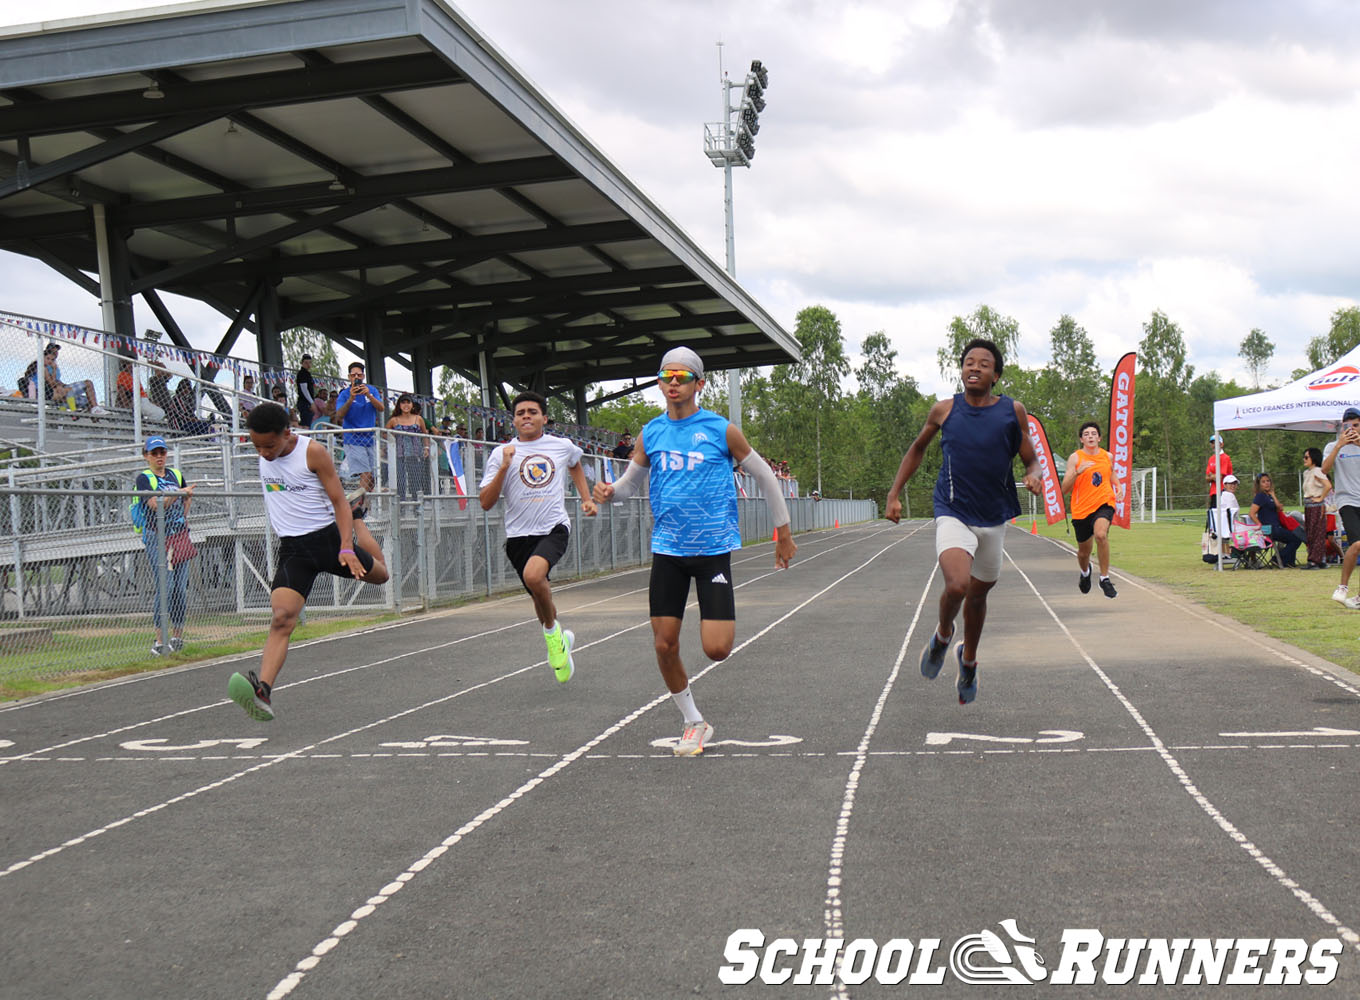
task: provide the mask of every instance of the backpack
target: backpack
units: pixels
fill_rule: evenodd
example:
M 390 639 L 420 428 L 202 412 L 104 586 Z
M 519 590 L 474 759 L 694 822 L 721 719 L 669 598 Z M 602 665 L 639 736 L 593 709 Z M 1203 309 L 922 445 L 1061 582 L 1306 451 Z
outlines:
M 142 503 L 142 496 L 133 497 L 130 507 L 130 518 L 134 527 L 134 533 L 140 535 L 146 526 L 146 510 Z M 177 468 L 167 466 L 166 470 L 169 478 L 181 488 L 183 487 L 183 476 Z M 149 467 L 142 472 L 148 477 L 152 490 L 159 490 L 159 479 Z

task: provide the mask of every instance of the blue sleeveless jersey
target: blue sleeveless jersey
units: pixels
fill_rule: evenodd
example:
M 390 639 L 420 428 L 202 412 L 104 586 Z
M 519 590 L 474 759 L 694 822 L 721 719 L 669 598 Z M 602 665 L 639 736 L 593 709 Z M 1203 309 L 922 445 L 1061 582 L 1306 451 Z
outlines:
M 650 465 L 650 501 L 654 519 L 652 547 L 654 553 L 677 556 L 715 555 L 739 549 L 741 545 L 732 458 L 725 439 L 729 422 L 724 416 L 703 409 L 682 420 L 672 420 L 664 413 L 646 424 L 642 433 L 645 452 Z
M 952 516 L 969 525 L 980 527 L 999 525 L 1020 514 L 1012 461 L 1019 452 L 1022 431 L 1016 418 L 1013 399 L 1003 394 L 992 406 L 976 407 L 968 403 L 963 393 L 954 395 L 952 409 L 940 428 L 943 459 L 933 496 L 935 516 Z

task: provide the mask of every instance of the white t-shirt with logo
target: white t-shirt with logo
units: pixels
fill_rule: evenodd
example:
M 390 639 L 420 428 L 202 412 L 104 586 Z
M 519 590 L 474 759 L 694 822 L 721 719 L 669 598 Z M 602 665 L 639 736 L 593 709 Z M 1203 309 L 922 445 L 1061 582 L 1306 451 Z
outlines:
M 580 464 L 582 449 L 566 438 L 545 434 L 535 440 L 507 442 L 516 449 L 502 487 L 502 495 L 506 503 L 505 524 L 507 538 L 546 535 L 558 525 L 571 525 L 564 501 L 565 488 L 569 475 L 567 470 Z M 504 463 L 504 445 L 499 445 L 489 455 L 479 489 L 490 484 Z

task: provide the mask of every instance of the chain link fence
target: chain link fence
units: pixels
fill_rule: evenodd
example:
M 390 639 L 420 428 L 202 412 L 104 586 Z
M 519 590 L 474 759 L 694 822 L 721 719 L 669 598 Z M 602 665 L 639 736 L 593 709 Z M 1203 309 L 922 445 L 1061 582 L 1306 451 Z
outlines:
M 186 517 L 195 551 L 190 559 L 164 532 L 162 519 L 139 535 L 130 514 L 143 458 L 127 445 L 62 456 L 13 456 L 0 465 L 0 684 L 13 690 L 24 681 L 134 668 L 179 651 L 196 656 L 259 647 L 265 638 L 277 547 L 259 490 L 258 459 L 248 443 L 231 434 L 171 440 L 169 462 L 196 488 Z M 364 619 L 518 589 L 518 581 L 504 554 L 503 504 L 484 513 L 475 497 L 475 483 L 491 443 L 454 442 L 473 495 L 458 495 L 446 438 L 431 436 L 428 477 L 404 497 L 382 486 L 370 498 L 366 521 L 383 549 L 392 579 L 380 587 L 324 575 L 318 578 L 305 612 L 314 618 Z M 554 577 L 562 580 L 646 564 L 650 557 L 651 513 L 645 497 L 605 505 L 597 517 L 582 517 L 578 499 L 571 496 L 572 543 Z M 789 499 L 793 528 L 802 531 L 874 519 L 878 512 L 872 501 Z M 764 500 L 743 498 L 738 500 L 743 541 L 769 540 L 773 530 Z M 397 449 L 386 431 L 380 432 L 381 480 L 394 483 Z M 337 433 L 313 430 L 314 438 L 326 443 L 344 470 L 343 441 Z M 585 459 L 589 479 L 603 473 L 599 458 Z

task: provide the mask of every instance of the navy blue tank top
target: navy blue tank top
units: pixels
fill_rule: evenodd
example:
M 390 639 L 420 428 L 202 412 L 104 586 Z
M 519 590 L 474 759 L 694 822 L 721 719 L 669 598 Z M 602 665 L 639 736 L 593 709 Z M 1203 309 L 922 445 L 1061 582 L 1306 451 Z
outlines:
M 940 428 L 943 459 L 933 496 L 935 517 L 952 516 L 969 525 L 980 527 L 999 525 L 1021 514 L 1013 470 L 1013 459 L 1019 452 L 1022 430 L 1016 417 L 1014 401 L 1004 394 L 991 406 L 975 407 L 967 402 L 963 393 L 954 395 L 952 409 Z

